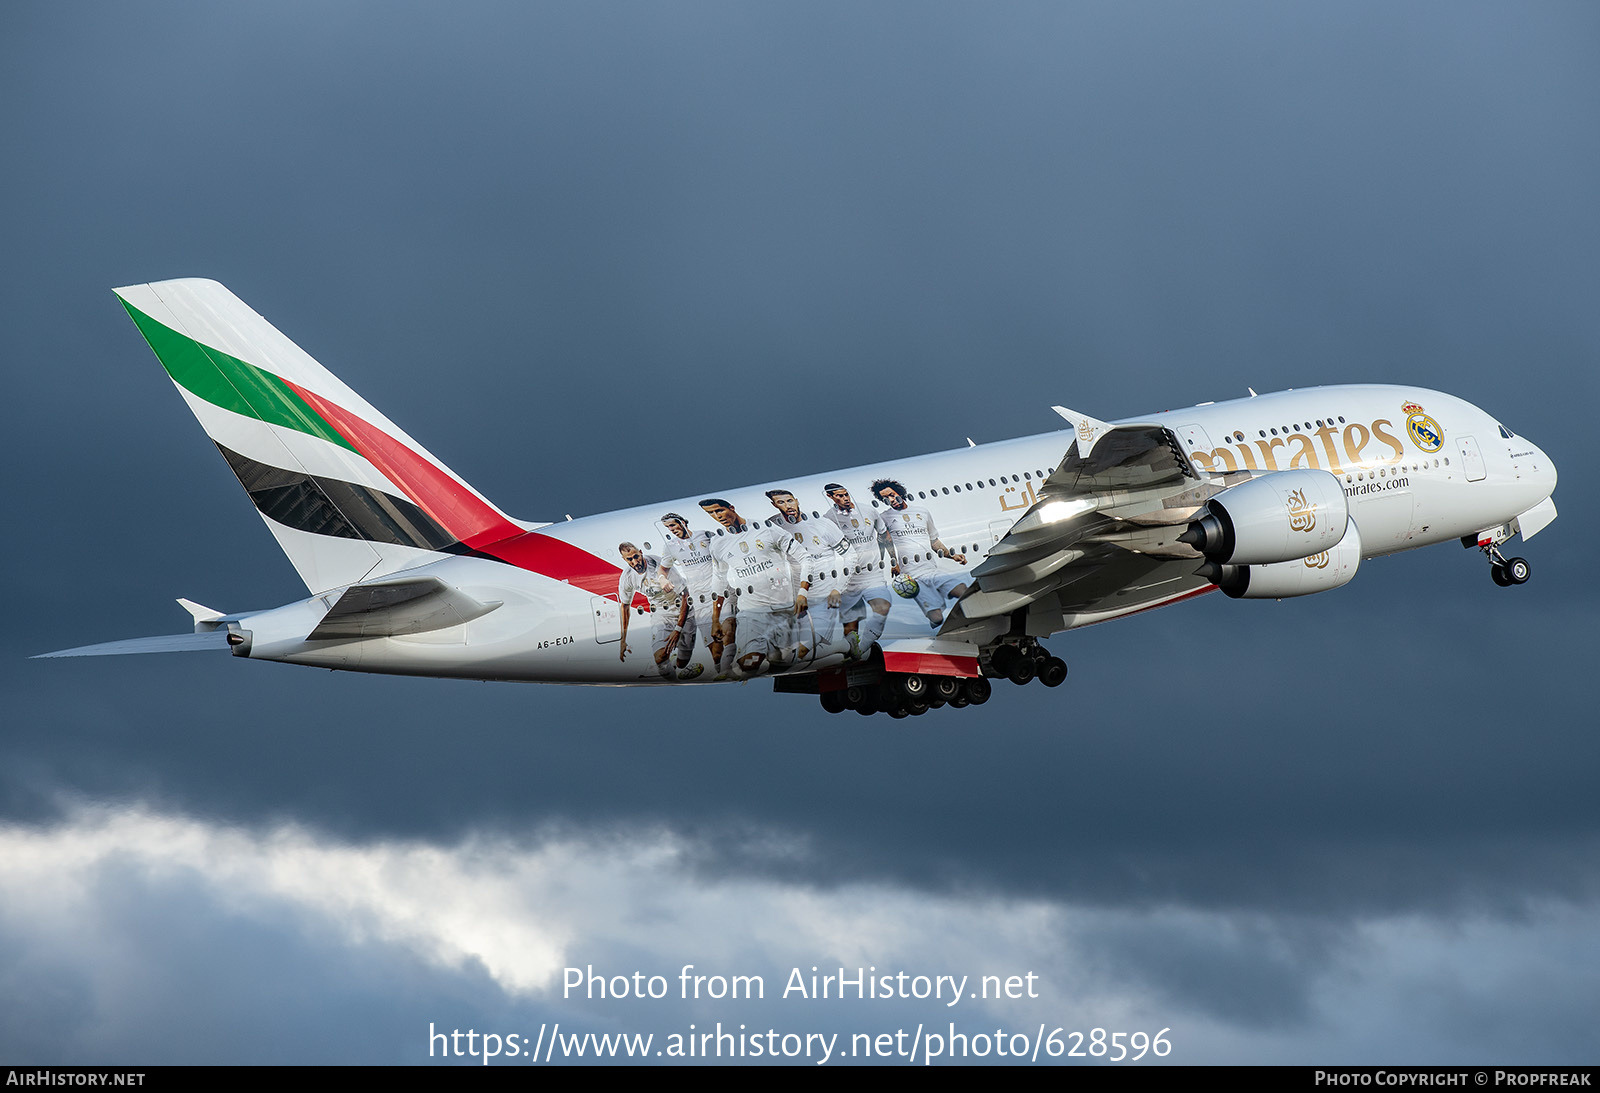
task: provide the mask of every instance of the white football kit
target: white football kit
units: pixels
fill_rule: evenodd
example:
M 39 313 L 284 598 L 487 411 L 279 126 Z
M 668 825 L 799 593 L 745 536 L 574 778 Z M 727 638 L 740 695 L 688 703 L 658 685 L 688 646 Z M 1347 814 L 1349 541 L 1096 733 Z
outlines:
M 826 514 L 851 544 L 853 554 L 850 561 L 851 577 L 845 589 L 843 605 L 847 622 L 859 617 L 852 613 L 859 607 L 860 612 L 866 612 L 865 600 L 881 599 L 892 603 L 885 576 L 887 572 L 879 537 L 885 533 L 881 517 L 854 509 L 846 512 L 834 504 Z
M 710 650 L 715 597 L 719 590 L 716 572 L 716 561 L 711 551 L 712 533 L 705 531 L 692 531 L 683 540 L 670 532 L 666 532 L 662 552 L 662 566 L 668 577 L 684 588 L 689 596 L 692 621 L 685 624 L 694 628 L 703 647 Z M 732 620 L 733 614 L 730 601 L 724 605 L 723 621 Z
M 636 594 L 642 594 L 649 603 L 652 653 L 658 653 L 668 644 L 674 632 L 679 630 L 679 613 L 681 606 L 682 590 L 662 572 L 658 557 L 644 554 L 644 571 L 640 572 L 624 562 L 618 586 L 618 601 L 624 611 L 629 611 Z M 693 648 L 693 631 L 686 622 L 676 645 L 680 660 L 686 661 Z M 661 675 L 670 677 L 672 670 L 672 657 L 668 656 L 655 666 Z
M 939 537 L 931 515 L 926 509 L 908 504 L 902 509 L 886 508 L 880 515 L 889 536 L 891 549 L 902 575 L 913 578 L 917 583 L 916 601 L 925 614 L 942 609 L 945 601 L 952 590 L 966 582 L 964 574 L 943 572 L 939 569 L 932 542 Z
M 844 592 L 850 580 L 851 545 L 837 525 L 830 520 L 810 519 L 791 520 L 781 515 L 777 519 L 779 526 L 790 530 L 803 549 L 802 576 L 808 585 L 806 614 L 796 621 L 798 637 L 813 659 L 839 651 L 834 649 Z M 840 594 L 840 604 L 836 607 L 828 601 L 835 591 Z
M 794 601 L 798 587 L 795 575 L 807 557 L 800 545 L 786 528 L 750 523 L 742 531 L 725 533 L 710 542 L 717 565 L 717 587 L 738 597 L 737 654 L 740 659 L 751 653 L 761 653 L 768 662 L 787 660 L 793 647 Z

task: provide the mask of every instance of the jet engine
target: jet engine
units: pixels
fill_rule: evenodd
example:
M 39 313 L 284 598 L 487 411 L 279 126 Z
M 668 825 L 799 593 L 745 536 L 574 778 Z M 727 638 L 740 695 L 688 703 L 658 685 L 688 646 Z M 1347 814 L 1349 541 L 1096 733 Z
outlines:
M 1209 562 L 1199 571 L 1232 598 L 1285 598 L 1311 594 L 1342 586 L 1354 577 L 1361 559 L 1361 540 L 1355 520 L 1347 517 L 1345 534 L 1333 548 L 1297 560 L 1255 565 L 1237 565 Z
M 1177 540 L 1198 549 L 1209 561 L 1217 564 L 1250 565 L 1289 562 L 1333 549 L 1347 532 L 1348 508 L 1343 489 L 1336 477 L 1324 470 L 1300 469 L 1272 473 L 1250 479 L 1223 491 L 1208 501 L 1204 511 Z

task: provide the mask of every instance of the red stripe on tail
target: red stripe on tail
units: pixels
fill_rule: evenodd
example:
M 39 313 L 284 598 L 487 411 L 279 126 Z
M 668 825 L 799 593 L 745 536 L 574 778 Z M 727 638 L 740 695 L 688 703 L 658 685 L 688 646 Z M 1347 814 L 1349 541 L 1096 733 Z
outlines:
M 560 539 L 521 529 L 453 476 L 391 436 L 346 409 L 290 381 L 283 380 L 362 455 L 440 525 L 467 546 L 518 567 L 602 595 L 616 596 L 620 567 Z

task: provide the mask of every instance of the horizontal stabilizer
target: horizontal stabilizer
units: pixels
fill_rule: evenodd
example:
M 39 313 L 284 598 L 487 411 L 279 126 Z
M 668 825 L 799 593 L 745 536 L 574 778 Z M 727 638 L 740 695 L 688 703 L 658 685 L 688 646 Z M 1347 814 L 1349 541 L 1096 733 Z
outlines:
M 482 603 L 434 576 L 413 576 L 356 584 L 347 588 L 320 623 L 308 636 L 309 640 L 394 636 L 427 632 L 465 623 L 488 613 L 501 605 L 499 601 Z
M 31 659 L 200 651 L 229 649 L 228 633 L 224 628 L 203 632 L 129 639 L 103 643 L 40 654 Z

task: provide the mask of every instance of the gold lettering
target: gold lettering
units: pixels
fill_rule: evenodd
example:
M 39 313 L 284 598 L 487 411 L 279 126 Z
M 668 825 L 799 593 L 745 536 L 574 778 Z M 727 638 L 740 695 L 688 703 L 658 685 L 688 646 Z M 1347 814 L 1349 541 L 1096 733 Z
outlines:
M 1189 452 L 1191 461 L 1198 465 L 1205 473 L 1215 473 L 1218 468 L 1210 453 L 1202 451 Z
M 1332 440 L 1332 435 L 1337 432 L 1337 426 L 1331 422 L 1317 430 L 1315 435 L 1322 441 L 1324 449 L 1329 459 L 1329 468 L 1332 474 L 1338 475 L 1344 473 Z
M 1242 443 L 1237 445 L 1238 450 L 1240 451 L 1243 463 L 1248 469 L 1254 471 L 1259 469 L 1256 464 L 1252 454 L 1247 445 Z
M 1316 527 L 1315 508 L 1308 503 L 1303 490 L 1296 490 L 1288 495 L 1286 505 L 1289 516 L 1290 530 L 1308 533 Z
M 1238 465 L 1231 451 L 1225 447 L 1219 447 L 1210 454 L 1224 464 L 1224 473 L 1233 472 L 1238 471 Z
M 1344 430 L 1343 441 L 1346 454 L 1351 464 L 1358 466 L 1364 464 L 1363 449 L 1371 438 L 1370 432 L 1365 426 L 1358 423 L 1352 423 Z
M 1299 467 L 1303 464 L 1311 468 L 1320 468 L 1314 446 L 1309 437 L 1299 433 L 1290 434 L 1289 440 L 1297 442 L 1300 448 L 1291 458 L 1290 465 L 1291 469 Z
M 1284 445 L 1283 439 L 1274 438 L 1269 440 L 1260 440 L 1256 442 L 1257 447 L 1261 449 L 1264 460 L 1269 470 L 1279 470 L 1272 449 Z
M 1404 458 L 1405 450 L 1402 444 L 1391 434 L 1385 431 L 1381 426 L 1392 426 L 1391 422 L 1386 419 L 1380 419 L 1372 422 L 1372 429 L 1374 434 L 1393 450 L 1393 456 L 1382 461 L 1386 463 L 1397 463 Z

